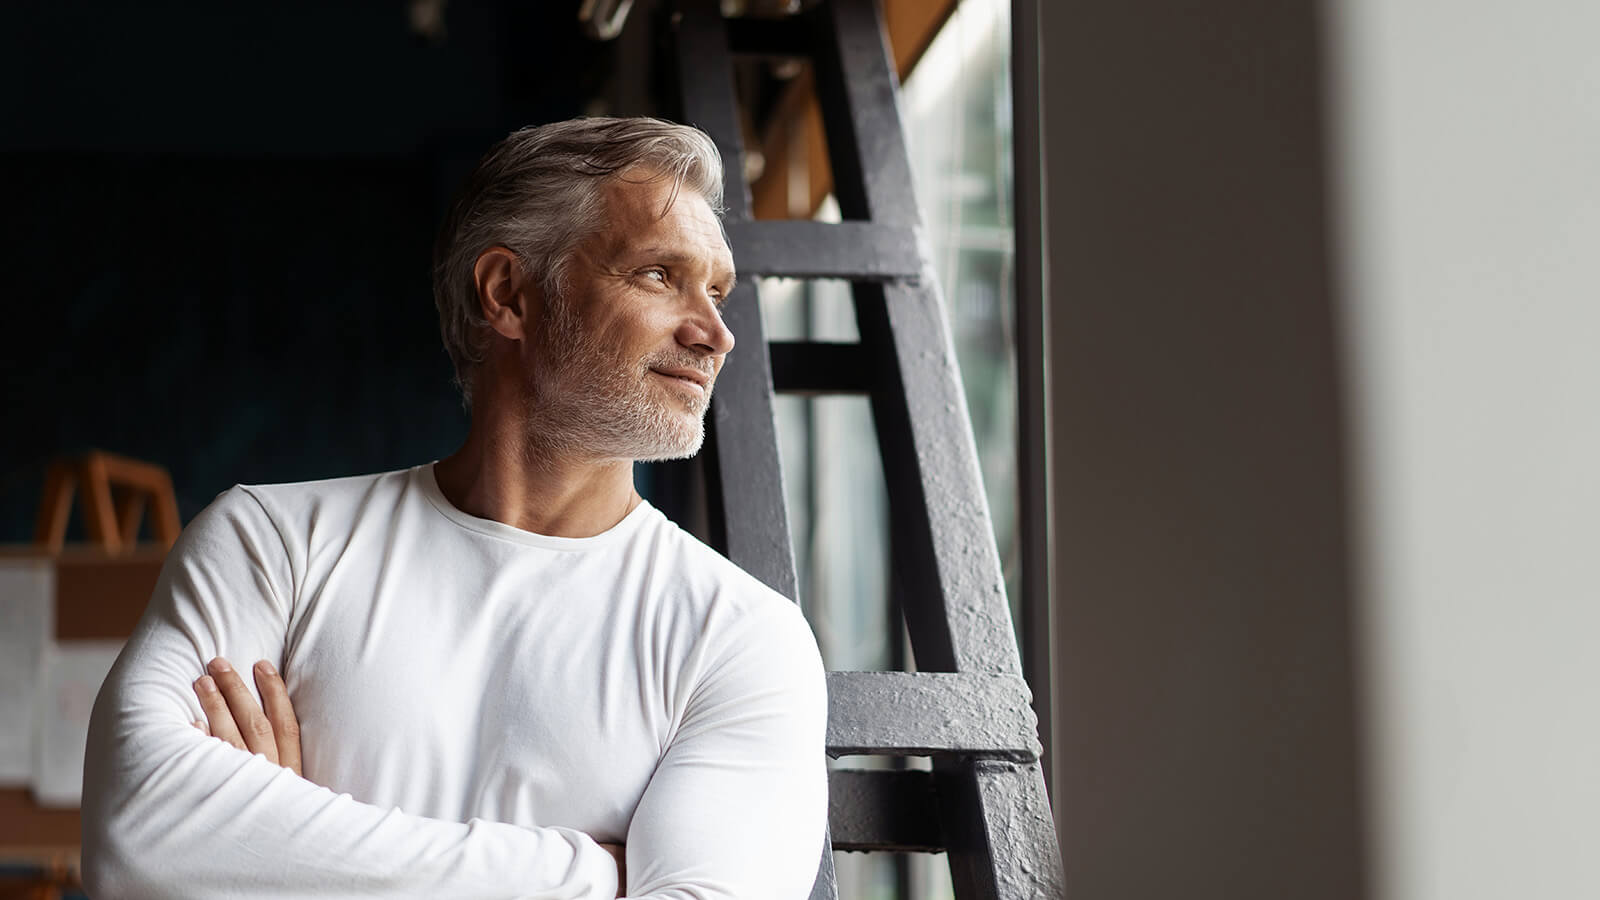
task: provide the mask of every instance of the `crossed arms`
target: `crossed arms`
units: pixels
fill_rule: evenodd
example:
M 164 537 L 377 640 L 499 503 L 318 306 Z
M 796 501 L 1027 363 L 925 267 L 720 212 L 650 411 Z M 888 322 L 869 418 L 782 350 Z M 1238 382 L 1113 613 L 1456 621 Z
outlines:
M 258 661 L 251 671 L 262 702 L 257 703 L 242 678 L 225 659 L 218 657 L 207 665 L 207 674 L 196 680 L 194 690 L 205 716 L 193 724 L 197 729 L 236 748 L 257 754 L 303 777 L 299 726 L 286 685 L 274 666 L 267 660 Z M 622 896 L 626 881 L 624 845 L 601 842 L 600 846 L 613 857 L 617 865 L 618 898 Z
M 244 749 L 196 730 L 196 678 L 205 659 L 283 660 L 294 594 L 278 531 L 256 503 L 236 490 L 219 499 L 191 524 L 169 558 L 149 609 L 100 693 L 90 730 L 84 789 L 84 878 L 96 900 L 123 898 L 410 897 L 611 899 L 619 893 L 617 859 L 582 831 L 559 826 L 529 827 L 480 819 L 463 822 L 426 817 L 360 801 L 297 776 L 275 726 L 270 746 L 247 738 L 260 728 L 248 718 L 241 724 L 215 672 L 211 675 Z M 820 738 L 826 711 L 814 649 L 786 637 L 755 655 L 733 657 L 696 689 L 691 709 L 658 764 L 626 828 L 630 897 L 654 899 L 804 897 L 816 870 L 825 804 Z M 766 679 L 774 647 L 798 659 L 790 671 L 815 671 L 817 685 L 792 689 Z M 283 682 L 273 675 L 260 716 L 293 732 L 272 694 Z M 242 678 L 226 685 L 243 699 L 251 694 Z M 210 727 L 223 736 L 220 716 Z

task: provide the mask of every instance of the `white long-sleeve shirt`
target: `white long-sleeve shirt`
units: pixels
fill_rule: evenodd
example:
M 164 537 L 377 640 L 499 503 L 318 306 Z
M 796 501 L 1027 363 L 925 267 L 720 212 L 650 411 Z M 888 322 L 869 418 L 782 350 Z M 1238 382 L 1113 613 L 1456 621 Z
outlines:
M 83 805 L 84 881 L 95 899 L 320 897 L 611 898 L 617 893 L 615 862 L 596 842 L 626 842 L 628 897 L 682 900 L 803 898 L 812 884 L 820 856 L 826 811 L 824 678 L 814 639 L 795 606 L 643 504 L 603 535 L 578 539 L 543 536 L 465 514 L 447 502 L 426 465 L 399 472 L 302 484 L 234 488 L 223 494 L 188 526 L 165 565 L 149 608 L 100 692 L 89 735 Z M 216 655 L 241 667 L 268 658 L 283 672 L 302 731 L 304 777 L 198 732 L 190 723 L 204 717 L 191 686 Z

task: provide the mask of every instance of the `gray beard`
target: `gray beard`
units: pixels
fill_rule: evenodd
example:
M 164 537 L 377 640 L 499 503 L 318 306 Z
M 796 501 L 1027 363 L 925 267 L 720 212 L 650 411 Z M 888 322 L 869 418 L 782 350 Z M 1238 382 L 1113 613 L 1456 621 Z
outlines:
M 687 458 L 697 454 L 704 441 L 704 415 L 709 404 L 710 389 L 690 415 L 668 406 L 649 384 L 650 368 L 681 366 L 704 370 L 704 360 L 688 351 L 660 353 L 637 363 L 617 359 L 613 350 L 582 329 L 569 304 L 561 298 L 547 304 L 540 332 L 542 352 L 528 376 L 527 433 L 531 447 L 566 456 L 643 461 Z

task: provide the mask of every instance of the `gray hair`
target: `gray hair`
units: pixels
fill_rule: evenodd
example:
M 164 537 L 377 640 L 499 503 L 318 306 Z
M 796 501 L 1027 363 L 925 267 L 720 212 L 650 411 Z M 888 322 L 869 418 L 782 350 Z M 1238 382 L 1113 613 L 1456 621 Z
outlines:
M 517 255 L 526 274 L 539 280 L 546 296 L 557 300 L 565 293 L 567 269 L 576 246 L 605 226 L 604 190 L 608 182 L 635 166 L 674 182 L 674 195 L 685 186 L 703 198 L 721 216 L 723 163 L 713 141 L 700 129 L 651 118 L 588 117 L 519 129 L 491 148 L 466 182 L 439 234 L 434 250 L 433 286 L 443 341 L 453 363 L 464 401 L 470 409 L 473 371 L 484 361 L 487 348 L 486 324 L 476 291 L 474 268 L 481 253 L 495 246 L 505 246 Z

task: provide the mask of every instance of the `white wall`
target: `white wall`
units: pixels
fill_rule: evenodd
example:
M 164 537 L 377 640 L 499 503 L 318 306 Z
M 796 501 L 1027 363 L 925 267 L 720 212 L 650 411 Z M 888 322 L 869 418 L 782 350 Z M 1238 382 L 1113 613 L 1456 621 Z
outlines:
M 1362 611 L 1375 894 L 1381 900 L 1600 897 L 1600 521 L 1600 4 L 1588 0 L 1512 2 L 1425 0 L 1343 0 L 1329 6 L 1338 237 L 1351 405 L 1357 548 L 1363 574 Z

